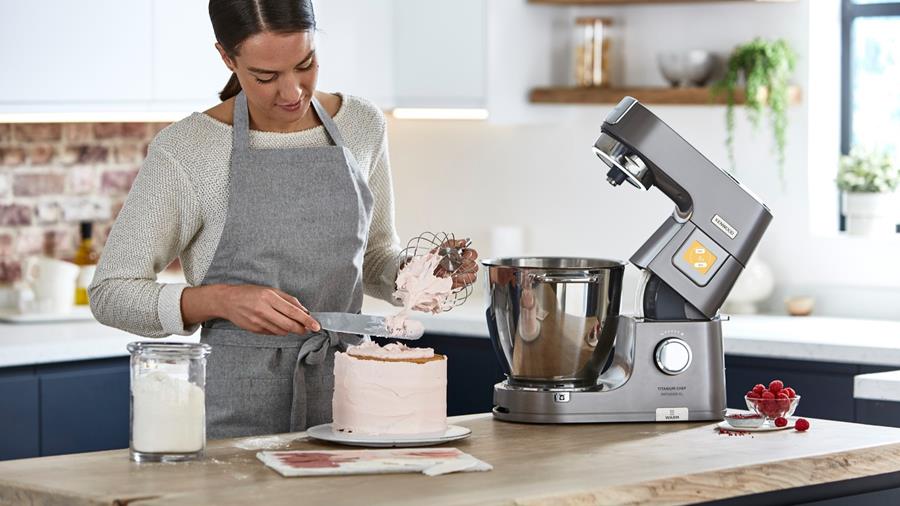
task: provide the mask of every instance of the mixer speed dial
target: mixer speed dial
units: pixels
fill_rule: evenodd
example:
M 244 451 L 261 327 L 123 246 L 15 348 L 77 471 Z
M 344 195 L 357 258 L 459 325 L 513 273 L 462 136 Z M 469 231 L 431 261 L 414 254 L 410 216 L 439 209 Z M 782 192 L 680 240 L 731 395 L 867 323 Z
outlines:
M 657 367 L 664 373 L 670 375 L 677 375 L 687 370 L 691 363 L 692 357 L 691 347 L 682 339 L 672 337 L 664 339 L 657 345 L 655 352 L 655 359 Z

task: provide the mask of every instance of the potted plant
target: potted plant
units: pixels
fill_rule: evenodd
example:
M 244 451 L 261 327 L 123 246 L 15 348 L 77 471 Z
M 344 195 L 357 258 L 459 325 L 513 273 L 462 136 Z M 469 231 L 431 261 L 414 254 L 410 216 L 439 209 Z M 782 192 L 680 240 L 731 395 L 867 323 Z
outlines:
M 854 235 L 888 234 L 896 232 L 896 226 L 900 218 L 898 196 L 895 191 L 900 181 L 900 166 L 892 162 L 890 155 L 885 151 L 855 147 L 846 155 L 842 156 L 836 181 L 838 187 L 843 193 L 843 207 L 848 233 Z
M 761 38 L 756 38 L 751 41 L 735 48 L 728 59 L 725 76 L 713 86 L 713 94 L 725 93 L 727 101 L 726 114 L 726 144 L 732 172 L 736 169 L 734 153 L 734 108 L 736 95 L 742 82 L 745 87 L 745 102 L 747 113 L 754 128 L 758 128 L 764 107 L 768 105 L 770 119 L 775 141 L 780 179 L 783 179 L 786 140 L 787 110 L 789 103 L 789 80 L 795 67 L 796 55 L 792 48 L 782 38 L 771 42 Z

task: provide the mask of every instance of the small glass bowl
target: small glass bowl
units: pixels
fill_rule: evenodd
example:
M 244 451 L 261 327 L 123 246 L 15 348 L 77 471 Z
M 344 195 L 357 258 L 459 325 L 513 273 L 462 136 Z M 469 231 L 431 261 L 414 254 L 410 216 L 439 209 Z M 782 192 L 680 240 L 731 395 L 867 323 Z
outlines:
M 750 398 L 745 396 L 746 404 L 749 410 L 760 415 L 768 421 L 780 417 L 789 417 L 794 413 L 800 400 L 800 395 L 794 397 L 789 399 L 774 399 Z
M 736 428 L 759 428 L 765 423 L 766 419 L 764 416 L 756 413 L 732 412 L 734 413 L 726 413 L 724 417 L 730 426 Z

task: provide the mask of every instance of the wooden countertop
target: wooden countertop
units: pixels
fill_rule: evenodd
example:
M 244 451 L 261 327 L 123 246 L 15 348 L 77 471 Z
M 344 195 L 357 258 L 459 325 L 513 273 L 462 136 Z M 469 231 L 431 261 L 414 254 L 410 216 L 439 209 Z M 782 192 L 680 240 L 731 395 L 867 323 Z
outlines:
M 526 425 L 494 421 L 488 414 L 453 418 L 452 422 L 473 429 L 471 438 L 451 444 L 495 466 L 493 471 L 429 477 L 417 474 L 300 478 L 284 478 L 257 461 L 254 450 L 240 449 L 243 439 L 211 441 L 205 461 L 180 464 L 133 464 L 124 450 L 0 462 L 0 504 L 157 505 L 305 504 L 480 505 L 581 505 L 635 503 L 687 504 L 871 476 L 900 471 L 900 429 L 811 419 L 812 427 L 806 434 L 788 430 L 741 436 L 722 435 L 713 430 L 714 423 L 659 423 L 572 425 Z M 306 440 L 302 433 L 283 436 L 293 450 L 334 447 Z

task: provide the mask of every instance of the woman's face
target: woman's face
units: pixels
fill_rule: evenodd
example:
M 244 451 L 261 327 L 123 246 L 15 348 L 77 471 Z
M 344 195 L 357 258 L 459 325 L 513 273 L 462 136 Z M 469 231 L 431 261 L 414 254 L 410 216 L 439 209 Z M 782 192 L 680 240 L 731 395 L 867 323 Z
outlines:
M 263 115 L 268 124 L 289 124 L 299 121 L 308 112 L 318 76 L 318 64 L 315 54 L 314 33 L 309 31 L 284 34 L 265 32 L 249 37 L 240 45 L 239 54 L 233 59 L 228 57 L 220 45 L 216 44 L 227 66 L 236 74 L 249 103 L 255 113 Z

